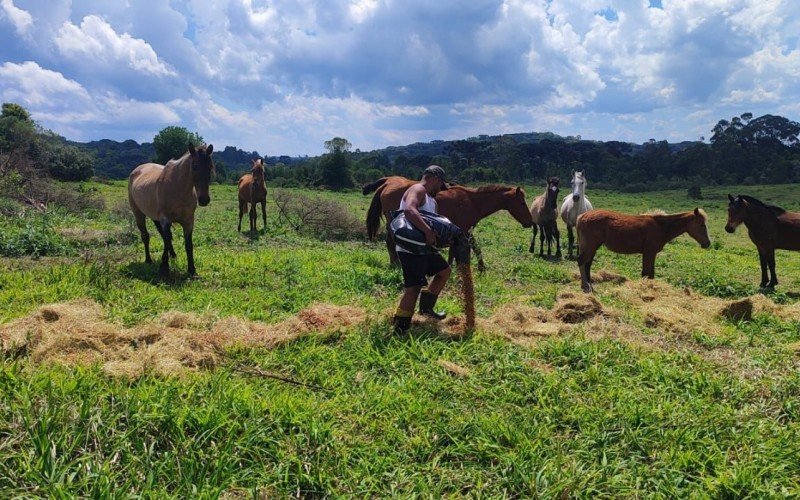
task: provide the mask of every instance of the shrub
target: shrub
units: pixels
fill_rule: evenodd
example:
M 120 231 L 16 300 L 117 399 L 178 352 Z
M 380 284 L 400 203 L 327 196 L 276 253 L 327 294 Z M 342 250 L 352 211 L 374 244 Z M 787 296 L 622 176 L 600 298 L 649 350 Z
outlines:
M 0 255 L 7 257 L 32 256 L 36 257 L 68 253 L 69 248 L 65 240 L 58 234 L 54 230 L 44 217 L 40 216 L 26 219 L 21 223 L 5 226 L 0 231 Z
M 286 191 L 278 191 L 274 196 L 278 211 L 279 221 L 286 224 L 296 231 L 325 240 L 341 241 L 346 240 L 362 240 L 366 236 L 364 223 L 358 219 L 345 205 L 334 200 L 323 198 L 313 198 L 299 194 Z

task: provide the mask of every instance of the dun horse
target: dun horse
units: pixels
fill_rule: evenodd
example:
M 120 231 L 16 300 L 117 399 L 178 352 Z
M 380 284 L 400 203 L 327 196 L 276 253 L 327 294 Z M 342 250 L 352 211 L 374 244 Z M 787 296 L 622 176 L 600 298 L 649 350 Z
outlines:
M 778 283 L 775 268 L 775 249 L 800 250 L 800 213 L 787 211 L 776 206 L 766 204 L 755 198 L 743 195 L 733 196 L 729 194 L 728 219 L 725 229 L 728 233 L 733 233 L 740 224 L 744 223 L 748 230 L 748 235 L 758 250 L 761 269 L 761 288 L 774 288 Z
M 585 171 L 577 171 L 572 173 L 571 187 L 572 185 L 572 193 L 564 199 L 561 207 L 560 214 L 567 227 L 568 233 L 568 257 L 572 259 L 574 242 L 573 229 L 576 226 L 578 217 L 582 214 L 593 209 L 593 206 L 585 195 L 586 180 L 585 175 Z
M 550 177 L 548 180 L 545 193 L 535 198 L 530 209 L 533 222 L 533 235 L 529 251 L 531 253 L 535 253 L 535 244 L 537 233 L 537 225 L 540 231 L 540 256 L 544 255 L 544 243 L 546 238 L 548 248 L 547 255 L 551 256 L 551 245 L 555 240 L 556 252 L 556 257 L 561 259 L 560 236 L 557 225 L 557 216 L 559 185 L 560 181 L 559 177 Z
M 655 273 L 655 258 L 667 243 L 686 232 L 699 243 L 702 248 L 709 248 L 710 242 L 706 226 L 707 216 L 703 210 L 697 208 L 693 211 L 669 215 L 631 215 L 605 210 L 595 210 L 585 213 L 578 218 L 577 225 L 579 244 L 578 264 L 580 271 L 583 291 L 592 292 L 590 269 L 597 250 L 603 243 L 611 251 L 623 254 L 642 254 L 642 276 L 652 279 Z
M 480 271 L 484 266 L 480 250 L 470 232 L 480 220 L 504 208 L 525 228 L 531 227 L 532 223 L 531 215 L 526 203 L 524 190 L 519 187 L 489 186 L 473 189 L 460 186 L 450 185 L 447 190 L 440 192 L 436 197 L 439 213 L 449 219 L 460 228 L 470 234 L 470 242 L 479 260 L 478 266 Z M 374 239 L 379 228 L 381 213 L 388 219 L 389 213 L 397 209 L 404 192 L 417 181 L 398 176 L 382 178 L 365 186 L 362 191 L 365 195 L 375 191 L 366 219 L 369 239 Z M 398 261 L 394 242 L 387 230 L 386 244 L 391 263 L 395 265 Z
M 213 145 L 195 147 L 190 144 L 186 153 L 178 159 L 172 159 L 165 165 L 150 163 L 140 165 L 130 173 L 128 188 L 129 202 L 140 231 L 145 250 L 146 262 L 152 263 L 149 246 L 149 235 L 146 225 L 146 218 L 153 220 L 164 241 L 164 247 L 159 272 L 162 277 L 169 275 L 169 256 L 176 257 L 172 242 L 171 225 L 176 222 L 182 226 L 188 265 L 188 274 L 192 276 L 196 274 L 194 262 L 192 236 L 194 225 L 194 215 L 197 205 L 206 206 L 210 203 L 209 185 L 214 166 L 211 157 Z
M 253 160 L 252 172 L 242 175 L 238 183 L 239 216 L 238 231 L 241 232 L 241 226 L 242 218 L 245 212 L 249 212 L 250 229 L 251 233 L 256 231 L 257 219 L 256 204 L 260 202 L 263 218 L 264 228 L 266 231 L 266 203 L 267 191 L 264 178 L 264 170 L 263 159 Z M 249 211 L 247 205 L 250 204 Z

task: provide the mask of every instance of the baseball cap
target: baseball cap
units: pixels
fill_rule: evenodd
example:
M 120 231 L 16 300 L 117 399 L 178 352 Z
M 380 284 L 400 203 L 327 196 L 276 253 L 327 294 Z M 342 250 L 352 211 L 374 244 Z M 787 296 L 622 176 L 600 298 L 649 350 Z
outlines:
M 426 176 L 432 176 L 438 178 L 442 183 L 442 191 L 447 189 L 445 178 L 445 173 L 444 169 L 440 166 L 436 165 L 430 165 L 425 169 L 423 173 L 423 177 Z

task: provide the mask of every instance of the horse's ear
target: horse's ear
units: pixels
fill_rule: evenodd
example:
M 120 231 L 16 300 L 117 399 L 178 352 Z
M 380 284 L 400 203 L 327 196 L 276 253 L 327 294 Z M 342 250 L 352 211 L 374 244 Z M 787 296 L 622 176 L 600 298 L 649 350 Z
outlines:
M 694 210 L 694 215 L 699 217 L 700 215 L 700 211 L 699 207 L 696 207 Z
M 209 144 L 206 149 L 206 153 L 209 157 L 213 152 L 213 145 L 211 144 Z
M 731 203 L 733 203 L 735 201 L 734 197 L 730 194 L 728 194 L 728 198 Z
M 516 189 L 516 195 L 520 195 L 521 191 L 521 187 L 519 186 L 517 186 Z
M 189 142 L 187 148 L 190 153 L 192 156 L 196 155 L 196 150 L 193 144 Z

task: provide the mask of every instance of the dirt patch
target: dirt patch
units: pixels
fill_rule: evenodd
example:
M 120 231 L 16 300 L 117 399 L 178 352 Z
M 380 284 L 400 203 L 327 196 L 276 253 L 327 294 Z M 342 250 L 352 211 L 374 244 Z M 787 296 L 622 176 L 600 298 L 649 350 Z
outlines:
M 107 320 L 101 306 L 87 299 L 71 302 L 44 306 L 31 315 L 0 326 L 0 351 L 5 356 L 19 357 L 27 356 L 35 363 L 55 362 L 70 365 L 101 364 L 104 372 L 111 375 L 134 378 L 149 373 L 166 376 L 181 374 L 187 371 L 214 368 L 222 362 L 225 347 L 237 345 L 271 348 L 307 335 L 343 330 L 365 320 L 365 312 L 359 308 L 316 304 L 285 320 L 274 324 L 255 323 L 238 318 L 227 318 L 217 321 L 209 317 L 177 312 L 166 313 L 153 322 L 130 328 L 125 328 Z

